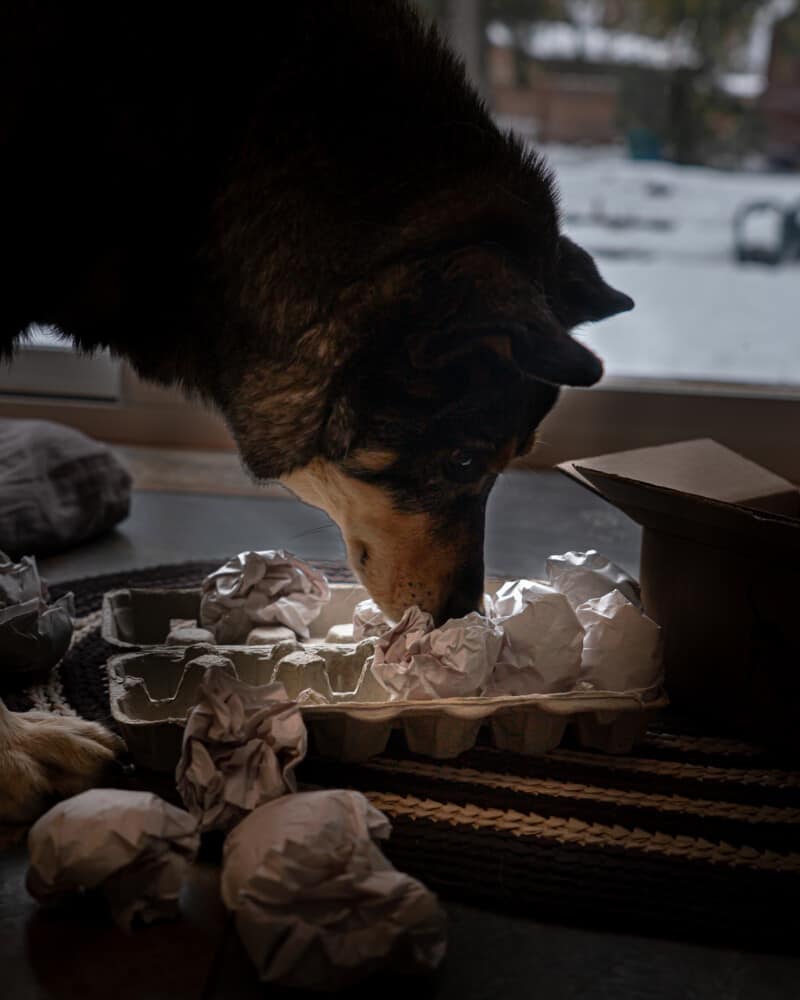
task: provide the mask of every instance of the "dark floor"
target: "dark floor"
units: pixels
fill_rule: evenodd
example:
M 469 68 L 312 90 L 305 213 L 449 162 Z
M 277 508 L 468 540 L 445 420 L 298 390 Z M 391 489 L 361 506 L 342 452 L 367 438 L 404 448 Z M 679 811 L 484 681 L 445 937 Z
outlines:
M 800 996 L 800 960 L 552 926 L 459 905 L 448 905 L 450 924 L 448 959 L 436 980 L 411 986 L 408 992 L 450 1000 L 510 1000 L 537 997 L 549 1000 L 794 1000 Z M 124 935 L 90 912 L 53 913 L 41 910 L 24 890 L 25 852 L 21 846 L 0 854 L 0 997 L 15 1000 L 66 998 L 141 1000 L 153 998 L 248 998 L 264 995 L 217 900 L 218 871 L 212 865 L 197 866 L 183 900 L 184 919 Z M 288 547 L 306 558 L 333 559 L 344 555 L 338 532 L 323 516 L 290 500 L 152 493 L 136 494 L 130 519 L 111 536 L 70 554 L 42 561 L 42 570 L 51 581 L 181 560 L 225 557 L 244 548 Z M 513 576 L 540 574 L 544 558 L 552 552 L 594 546 L 634 571 L 638 560 L 638 530 L 627 518 L 555 473 L 513 473 L 502 479 L 492 499 L 487 532 L 488 570 Z M 388 992 L 383 984 L 369 987 L 370 994 Z

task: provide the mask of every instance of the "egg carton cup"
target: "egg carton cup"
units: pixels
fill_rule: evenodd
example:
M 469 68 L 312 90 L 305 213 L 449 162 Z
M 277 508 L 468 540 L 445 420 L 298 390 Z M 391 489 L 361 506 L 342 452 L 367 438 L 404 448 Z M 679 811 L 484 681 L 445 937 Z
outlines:
M 384 751 L 393 729 L 401 729 L 410 751 L 439 759 L 454 758 L 474 745 L 482 726 L 488 726 L 495 747 L 528 755 L 543 755 L 559 745 L 568 726 L 574 726 L 580 745 L 613 753 L 627 752 L 642 738 L 654 713 L 668 703 L 660 688 L 626 692 L 575 691 L 523 696 L 471 697 L 391 702 L 369 668 L 375 640 L 333 645 L 313 640 L 305 643 L 289 640 L 267 647 L 218 646 L 158 647 L 113 656 L 108 663 L 111 712 L 138 766 L 168 772 L 177 765 L 185 723 L 207 666 L 195 658 L 210 653 L 229 657 L 240 680 L 253 685 L 282 682 L 290 699 L 300 698 L 303 717 L 319 754 L 344 761 L 361 762 Z M 310 692 L 326 700 L 322 705 L 304 701 Z

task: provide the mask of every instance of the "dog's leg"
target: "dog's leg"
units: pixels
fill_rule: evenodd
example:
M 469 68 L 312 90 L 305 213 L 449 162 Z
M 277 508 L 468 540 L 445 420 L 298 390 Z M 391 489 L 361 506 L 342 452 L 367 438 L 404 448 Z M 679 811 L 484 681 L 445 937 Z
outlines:
M 53 799 L 67 797 L 85 790 L 98 782 L 107 766 L 123 748 L 122 741 L 99 724 L 72 717 L 64 717 L 40 711 L 21 713 L 10 712 L 0 699 L 0 823 L 26 823 L 35 820 L 48 806 Z

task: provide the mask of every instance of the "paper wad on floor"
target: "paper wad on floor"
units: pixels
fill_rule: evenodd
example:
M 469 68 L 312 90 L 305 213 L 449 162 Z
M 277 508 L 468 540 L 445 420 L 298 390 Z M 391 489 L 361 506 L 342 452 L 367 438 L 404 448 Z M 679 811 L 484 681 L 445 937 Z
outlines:
M 59 803 L 38 820 L 31 829 L 28 839 L 30 865 L 26 886 L 33 897 L 43 902 L 57 901 L 86 890 L 98 890 L 106 899 L 116 923 L 127 930 L 135 919 L 145 923 L 176 916 L 178 912 L 178 897 L 185 874 L 199 847 L 198 823 L 189 813 L 173 806 L 151 793 L 108 789 L 93 789 Z
M 385 967 L 402 974 L 435 969 L 445 953 L 445 916 L 434 895 L 417 880 L 396 870 L 374 842 L 390 836 L 390 821 L 357 791 L 327 790 L 286 796 L 258 808 L 229 835 L 224 850 L 222 893 L 226 906 L 235 913 L 238 932 L 263 981 L 298 988 L 335 990 Z

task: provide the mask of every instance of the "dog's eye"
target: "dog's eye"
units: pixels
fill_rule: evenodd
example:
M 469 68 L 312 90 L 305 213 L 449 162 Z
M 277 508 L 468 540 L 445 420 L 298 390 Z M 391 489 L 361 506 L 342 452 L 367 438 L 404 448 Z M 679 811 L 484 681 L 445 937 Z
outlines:
M 476 452 L 465 449 L 458 449 L 451 453 L 445 461 L 445 473 L 448 479 L 458 482 L 464 483 L 473 481 L 479 478 L 483 473 L 480 455 Z

